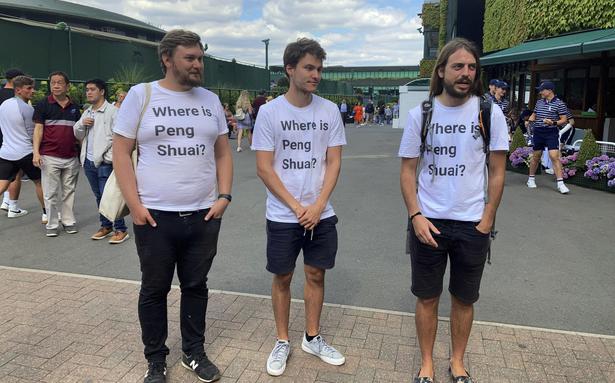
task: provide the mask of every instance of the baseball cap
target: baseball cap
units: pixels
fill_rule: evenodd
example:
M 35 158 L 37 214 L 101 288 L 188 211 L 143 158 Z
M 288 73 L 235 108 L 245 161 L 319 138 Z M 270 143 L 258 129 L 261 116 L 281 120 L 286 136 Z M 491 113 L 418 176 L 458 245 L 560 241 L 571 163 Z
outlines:
M 509 87 L 509 85 L 504 81 L 499 81 L 495 84 L 497 88 L 508 89 Z
M 553 82 L 549 81 L 543 81 L 540 85 L 540 86 L 536 88 L 539 91 L 541 91 L 546 89 L 553 90 L 555 89 L 555 86 Z
M 11 80 L 16 77 L 24 75 L 24 72 L 20 70 L 15 68 L 12 68 L 5 71 L 5 77 L 7 80 Z
M 499 81 L 498 79 L 491 79 L 489 83 L 489 85 L 497 85 Z

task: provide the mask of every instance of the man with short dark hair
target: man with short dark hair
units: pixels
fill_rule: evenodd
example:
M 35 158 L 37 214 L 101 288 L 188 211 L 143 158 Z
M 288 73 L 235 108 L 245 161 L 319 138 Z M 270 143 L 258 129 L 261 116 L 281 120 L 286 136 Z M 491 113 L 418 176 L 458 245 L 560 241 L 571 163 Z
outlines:
M 33 142 L 33 164 L 42 170 L 42 183 L 48 219 L 46 227 L 46 237 L 58 237 L 59 220 L 57 212 L 61 212 L 62 224 L 66 233 L 71 234 L 77 233 L 76 221 L 73 209 L 74 205 L 74 197 L 80 169 L 77 150 L 78 144 L 73 133 L 73 126 L 79 119 L 81 115 L 79 106 L 73 102 L 67 94 L 70 83 L 67 73 L 57 71 L 50 74 L 49 79 L 50 95 L 36 104 L 33 118 L 35 123 Z
M 34 80 L 26 76 L 16 76 L 14 80 L 14 97 L 0 104 L 0 131 L 3 135 L 4 140 L 0 149 L 0 193 L 4 192 L 15 177 L 22 171 L 34 182 L 37 196 L 42 207 L 44 206 L 41 184 L 41 172 L 32 162 L 32 139 L 33 127 L 32 117 L 35 110 L 28 104 L 34 91 Z M 12 202 L 7 213 L 9 218 L 21 216 L 20 212 L 14 210 L 15 206 Z
M 535 180 L 535 173 L 540 162 L 542 152 L 544 148 L 548 149 L 549 154 L 556 177 L 556 184 L 558 191 L 562 194 L 568 194 L 569 190 L 563 180 L 563 173 L 560 160 L 559 139 L 559 131 L 558 126 L 565 126 L 568 121 L 567 115 L 569 114 L 567 106 L 555 94 L 555 84 L 550 81 L 543 81 L 537 89 L 540 93 L 541 97 L 536 103 L 534 111 L 527 121 L 526 125 L 532 125 L 533 131 L 532 141 L 534 151 L 531 159 L 527 186 L 532 189 L 537 187 Z
M 118 113 L 114 129 L 113 150 L 113 165 L 121 191 L 130 210 L 133 221 L 133 230 L 142 273 L 138 309 L 145 355 L 149 366 L 143 383 L 162 383 L 166 381 L 166 356 L 170 353 L 166 343 L 168 331 L 167 301 L 176 265 L 181 292 L 180 315 L 181 345 L 182 350 L 181 365 L 194 372 L 200 381 L 211 382 L 220 379 L 220 371 L 207 357 L 204 347 L 205 322 L 208 298 L 207 277 L 217 251 L 217 245 L 222 216 L 232 198 L 230 194 L 233 175 L 232 155 L 228 140 L 226 118 L 218 96 L 202 87 L 204 49 L 198 34 L 183 30 L 170 30 L 160 42 L 158 53 L 165 78 L 150 83 L 137 85 L 130 89 Z M 131 154 L 138 141 L 138 168 L 133 168 Z
M 284 68 L 289 81 L 288 92 L 262 106 L 256 123 L 252 149 L 256 150 L 257 173 L 267 188 L 266 216 L 267 242 L 267 270 L 274 274 L 272 286 L 272 302 L 277 334 L 277 340 L 266 364 L 268 374 L 275 376 L 283 374 L 291 350 L 288 331 L 291 294 L 290 287 L 298 255 L 303 250 L 305 281 L 304 291 L 305 309 L 305 332 L 302 338 L 302 350 L 332 365 L 345 364 L 345 357 L 334 348 L 327 344 L 320 334 L 320 317 L 323 303 L 325 271 L 334 267 L 338 244 L 336 224 L 338 220 L 329 201 L 340 172 L 342 146 L 346 144 L 345 135 L 340 113 L 335 104 L 314 94 L 321 79 L 321 74 L 326 53 L 316 41 L 303 38 L 286 46 L 283 59 Z
M 506 153 L 508 149 L 508 134 L 503 114 L 497 106 L 491 109 L 489 132 L 480 126 L 481 94 L 479 53 L 474 43 L 465 39 L 455 38 L 442 48 L 436 61 L 430 85 L 431 119 L 426 120 L 426 132 L 423 128 L 423 109 L 420 105 L 410 111 L 409 119 L 400 144 L 399 155 L 402 159 L 400 179 L 402 192 L 408 213 L 408 241 L 412 271 L 412 293 L 417 297 L 415 321 L 418 341 L 421 353 L 421 367 L 413 383 L 432 383 L 434 379 L 433 353 L 438 323 L 438 307 L 448 260 L 451 264 L 449 290 L 452 302 L 450 320 L 451 348 L 449 367 L 452 381 L 456 383 L 471 383 L 472 379 L 464 367 L 464 356 L 473 321 L 473 304 L 478 300 L 480 284 L 490 242 L 490 235 L 504 186 Z
M 86 98 L 90 105 L 83 113 L 80 119 L 73 127 L 74 135 L 81 143 L 80 161 L 95 197 L 97 207 L 99 206 L 101 197 L 106 183 L 113 169 L 112 160 L 112 149 L 113 127 L 118 110 L 105 99 L 107 89 L 105 81 L 98 79 L 92 79 L 85 82 Z M 99 215 L 101 226 L 97 232 L 90 237 L 94 240 L 101 240 L 111 235 L 109 244 L 118 244 L 123 242 L 129 237 L 123 217 L 114 222 L 110 221 L 100 213 Z
M 15 176 L 15 180 L 11 182 L 7 190 L 3 194 L 2 204 L 0 206 L 1 210 L 7 211 L 9 217 L 14 218 L 26 215 L 29 211 L 19 208 L 18 203 L 21 187 L 21 172 L 17 172 L 19 173 Z M 0 90 L 0 105 L 5 101 L 15 97 L 15 93 L 13 83 L 13 79 L 24 74 L 20 69 L 12 68 L 5 71 L 6 84 Z M 2 145 L 3 139 L 2 133 L 0 131 L 0 146 Z M 8 213 L 10 209 L 11 213 Z
M 253 112 L 254 116 L 253 115 L 254 119 L 255 120 L 258 114 L 260 107 L 266 103 L 265 91 L 264 90 L 260 90 L 255 98 L 252 103 Z

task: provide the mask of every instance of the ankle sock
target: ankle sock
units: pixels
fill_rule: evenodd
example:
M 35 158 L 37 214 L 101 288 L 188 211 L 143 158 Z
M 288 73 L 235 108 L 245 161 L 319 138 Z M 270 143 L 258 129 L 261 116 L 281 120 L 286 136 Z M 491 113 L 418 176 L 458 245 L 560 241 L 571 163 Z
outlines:
M 320 334 L 313 335 L 315 336 L 310 336 L 306 331 L 305 333 L 306 339 L 309 343 L 311 341 L 319 335 Z
M 17 212 L 21 210 L 20 209 L 18 205 L 18 200 L 12 200 L 10 199 L 8 200 L 9 210 Z
M 563 179 L 562 178 L 558 178 L 557 181 L 557 186 L 559 187 L 564 185 Z

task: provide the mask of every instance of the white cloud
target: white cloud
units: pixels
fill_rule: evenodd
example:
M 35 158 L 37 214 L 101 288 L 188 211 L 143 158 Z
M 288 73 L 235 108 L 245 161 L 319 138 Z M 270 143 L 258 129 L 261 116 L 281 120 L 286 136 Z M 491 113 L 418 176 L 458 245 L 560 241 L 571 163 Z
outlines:
M 261 3 L 254 1 L 248 4 L 239 0 L 227 0 L 223 2 L 216 0 L 107 0 L 81 0 L 79 3 L 112 11 L 169 29 L 179 27 L 192 30 L 200 34 L 209 47 L 208 53 L 215 56 L 264 66 L 264 44 L 260 41 L 269 37 L 269 64 L 281 64 L 283 52 L 286 45 L 300 37 L 309 37 L 318 40 L 328 53 L 325 65 L 357 66 L 362 65 L 417 65 L 422 57 L 423 37 L 416 29 L 421 26 L 420 19 L 415 16 L 422 1 L 417 1 L 417 9 L 409 10 L 408 0 L 392 1 L 383 7 L 366 0 L 269 0 Z M 246 19 L 244 6 L 260 5 L 260 18 Z

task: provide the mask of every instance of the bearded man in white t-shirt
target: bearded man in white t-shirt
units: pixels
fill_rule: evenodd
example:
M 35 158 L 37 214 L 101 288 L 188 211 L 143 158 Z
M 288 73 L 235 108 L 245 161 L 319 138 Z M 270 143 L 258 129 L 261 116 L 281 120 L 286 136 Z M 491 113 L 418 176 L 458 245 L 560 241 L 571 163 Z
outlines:
M 305 279 L 304 295 L 306 316 L 305 321 L 306 328 L 302 341 L 302 350 L 332 365 L 340 365 L 346 362 L 344 356 L 326 343 L 320 334 L 320 318 L 324 296 L 324 272 L 334 266 L 337 249 L 337 218 L 329 201 L 340 172 L 342 146 L 346 144 L 345 135 L 340 113 L 335 104 L 314 94 L 319 83 L 326 53 L 316 41 L 303 38 L 286 46 L 283 58 L 284 66 L 289 82 L 289 91 L 261 107 L 255 125 L 252 148 L 256 151 L 257 173 L 267 188 L 266 216 L 267 220 L 267 270 L 274 274 L 272 286 L 272 300 L 277 336 L 277 340 L 267 362 L 267 372 L 275 377 L 283 373 L 291 351 L 288 331 L 291 294 L 290 287 L 297 257 L 303 250 Z
M 450 359 L 450 372 L 452 381 L 458 383 L 471 383 L 472 379 L 464 366 L 463 359 L 473 320 L 473 303 L 478 300 L 480 283 L 490 243 L 490 234 L 503 191 L 505 171 L 505 158 L 508 147 L 507 125 L 503 114 L 497 105 L 491 105 L 489 150 L 485 153 L 485 141 L 480 133 L 479 116 L 481 91 L 479 54 L 475 45 L 466 39 L 454 39 L 443 47 L 437 60 L 431 80 L 430 96 L 433 100 L 433 110 L 422 152 L 421 147 L 422 106 L 418 106 L 410 111 L 398 154 L 402 157 L 401 186 L 409 217 L 409 247 L 412 270 L 412 292 L 417 297 L 415 322 L 421 354 L 421 368 L 414 379 L 414 383 L 431 383 L 434 378 L 433 351 L 438 321 L 438 305 L 448 258 L 451 263 L 449 289 L 452 301 L 450 320 L 452 348 Z
M 181 293 L 180 322 L 182 345 L 181 365 L 197 374 L 200 381 L 212 382 L 220 378 L 220 371 L 206 356 L 204 348 L 205 319 L 208 299 L 207 276 L 217 251 L 217 242 L 222 216 L 231 200 L 232 168 L 232 153 L 228 142 L 226 118 L 218 96 L 201 87 L 203 70 L 203 46 L 198 35 L 190 31 L 172 30 L 166 34 L 160 42 L 159 55 L 165 78 L 148 84 L 140 84 L 130 89 L 117 115 L 113 143 L 113 164 L 122 193 L 130 210 L 142 275 L 138 309 L 145 355 L 149 364 L 144 383 L 164 383 L 166 374 L 166 357 L 170 350 L 165 344 L 167 336 L 167 295 L 170 290 L 176 264 Z M 138 164 L 136 170 L 132 167 L 131 154 L 136 142 L 138 143 Z

